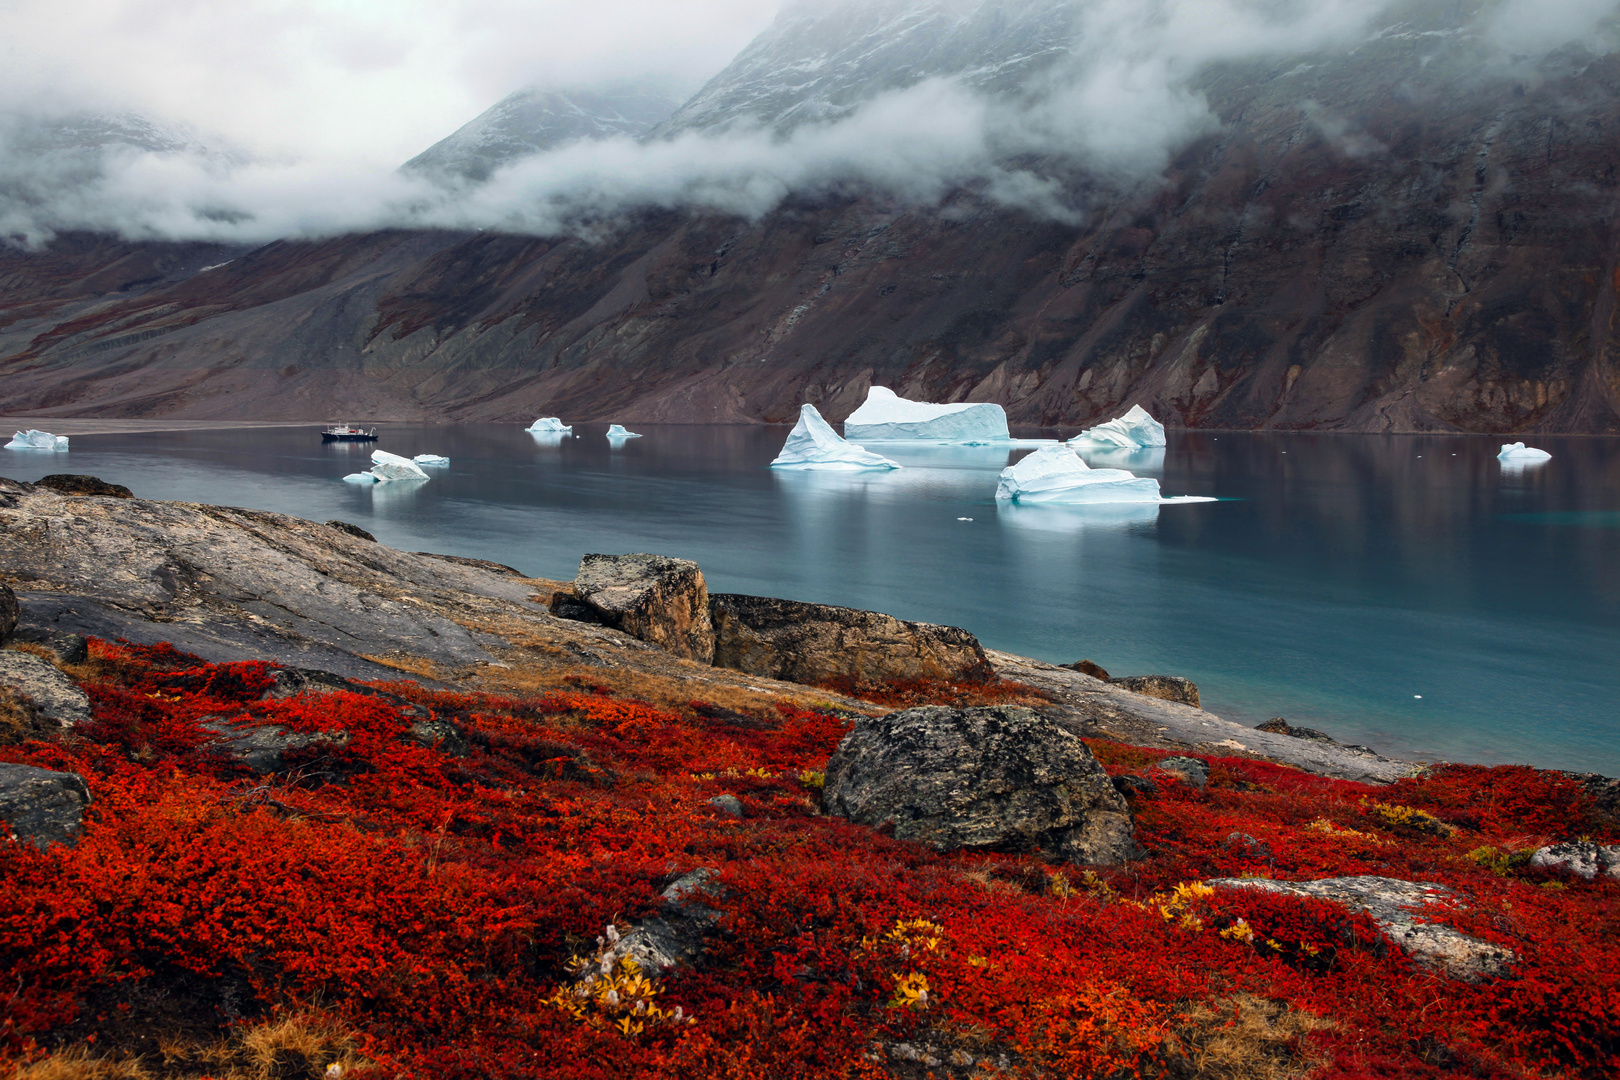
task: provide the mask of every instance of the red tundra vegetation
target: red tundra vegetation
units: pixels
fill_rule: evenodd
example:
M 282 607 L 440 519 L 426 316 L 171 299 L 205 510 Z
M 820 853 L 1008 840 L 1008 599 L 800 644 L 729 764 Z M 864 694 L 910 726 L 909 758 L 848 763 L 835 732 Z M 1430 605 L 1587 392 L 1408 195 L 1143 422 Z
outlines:
M 1526 768 L 1450 766 L 1380 789 L 1250 760 L 1212 757 L 1205 790 L 1153 771 L 1164 752 L 1093 742 L 1109 772 L 1151 775 L 1157 791 L 1132 796 L 1144 858 L 1119 868 L 1053 867 L 1031 856 L 937 852 L 818 814 L 820 773 L 851 718 L 787 704 L 749 714 L 703 703 L 661 708 L 589 687 L 522 698 L 428 691 L 412 683 L 374 684 L 396 696 L 340 693 L 261 701 L 272 670 L 263 663 L 207 664 L 169 649 L 94 642 L 91 661 L 73 670 L 93 699 L 94 719 L 58 741 L 0 746 L 0 760 L 81 773 L 95 798 L 77 846 L 0 845 L 0 1052 L 22 1078 L 187 1076 L 502 1077 L 1323 1077 L 1614 1077 L 1620 1060 L 1620 887 L 1529 871 L 1526 852 L 1568 838 L 1614 839 L 1567 779 Z M 1470 984 L 1416 964 L 1368 919 L 1326 902 L 1197 886 L 1211 877 L 1313 878 L 1366 873 L 1441 884 L 1461 900 L 1443 919 L 1516 955 L 1505 976 Z M 717 870 L 719 921 L 698 964 L 666 972 L 599 971 L 599 941 L 659 912 L 663 887 L 699 866 Z M 346 731 L 348 740 L 289 752 L 284 770 L 262 777 L 224 754 L 200 722 L 225 718 L 305 733 Z M 459 726 L 470 743 L 465 757 L 401 739 L 413 722 L 411 703 Z M 721 793 L 741 799 L 741 819 L 708 804 Z

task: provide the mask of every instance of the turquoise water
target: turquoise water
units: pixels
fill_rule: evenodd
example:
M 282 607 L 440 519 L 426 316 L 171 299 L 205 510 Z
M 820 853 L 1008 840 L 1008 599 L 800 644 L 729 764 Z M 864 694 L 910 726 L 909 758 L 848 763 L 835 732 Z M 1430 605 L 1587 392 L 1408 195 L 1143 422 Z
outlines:
M 1499 441 L 1465 436 L 1173 435 L 1165 452 L 1087 458 L 1160 478 L 1166 495 L 1216 495 L 1219 503 L 1080 509 L 997 506 L 992 493 L 1010 452 L 988 448 L 882 448 L 906 468 L 878 474 L 781 473 L 766 468 L 786 429 L 721 426 L 631 426 L 646 436 L 612 448 L 601 425 L 577 425 L 580 437 L 546 445 L 514 426 L 384 426 L 382 448 L 401 454 L 445 453 L 452 461 L 427 484 L 355 486 L 338 478 L 367 465 L 370 446 L 320 443 L 315 428 L 73 437 L 69 455 L 0 451 L 0 474 L 30 481 L 50 472 L 86 472 L 132 487 L 140 497 L 226 503 L 357 523 L 393 546 L 495 559 L 535 575 L 570 579 L 582 553 L 651 551 L 698 560 L 713 588 L 848 605 L 967 627 L 988 645 L 1063 663 L 1089 657 L 1117 675 L 1159 672 L 1188 676 L 1200 685 L 1206 709 L 1251 724 L 1279 715 L 1391 754 L 1487 762 L 1519 762 L 1620 774 L 1620 439 L 1532 439 L 1555 457 L 1540 469 L 1505 472 L 1494 458 Z

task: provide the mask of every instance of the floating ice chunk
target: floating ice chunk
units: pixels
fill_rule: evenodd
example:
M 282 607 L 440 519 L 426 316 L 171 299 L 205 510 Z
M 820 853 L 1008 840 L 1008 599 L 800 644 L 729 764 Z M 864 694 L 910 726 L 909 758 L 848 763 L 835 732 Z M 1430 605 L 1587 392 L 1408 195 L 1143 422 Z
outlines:
M 431 454 L 421 454 L 414 457 L 413 461 L 420 466 L 445 466 L 449 465 L 450 461 L 449 457 Z
M 887 387 L 871 386 L 865 402 L 847 418 L 844 425 L 845 437 L 852 440 L 919 440 L 966 443 L 1008 440 L 1009 432 L 1005 412 L 1001 406 L 993 403 L 962 403 L 940 404 L 902 399 Z
M 379 481 L 414 480 L 426 480 L 430 477 L 412 460 L 380 450 L 374 450 L 371 456 L 373 467 L 370 471 Z
M 1522 442 L 1503 444 L 1497 458 L 1504 463 L 1525 464 L 1541 463 L 1551 460 L 1552 455 L 1540 449 L 1528 447 Z
M 57 436 L 47 432 L 34 429 L 18 431 L 10 442 L 4 445 L 6 449 L 27 449 L 57 451 L 67 451 L 69 447 L 69 439 L 64 436 Z
M 1071 439 L 1069 444 L 1082 446 L 1091 445 L 1115 446 L 1130 449 L 1166 446 L 1165 428 L 1139 405 L 1134 405 L 1123 416 L 1088 429 Z
M 1157 503 L 1161 500 L 1158 482 L 1150 478 L 1139 478 L 1124 469 L 1090 469 L 1071 445 L 1059 445 L 1040 448 L 1002 471 L 996 499 L 1025 503 L 1046 502 L 1069 503 Z
M 631 432 L 618 424 L 612 424 L 607 433 L 608 439 L 619 439 L 643 437 L 638 433 Z
M 798 422 L 787 438 L 781 453 L 770 463 L 773 468 L 809 470 L 899 469 L 899 464 L 847 441 L 831 428 L 812 405 L 804 404 Z
M 541 433 L 572 434 L 572 429 L 571 425 L 564 425 L 558 417 L 543 417 L 535 420 L 526 430 L 530 432 Z
M 344 482 L 372 484 L 378 482 L 378 477 L 371 472 L 367 471 L 348 474 L 343 477 Z

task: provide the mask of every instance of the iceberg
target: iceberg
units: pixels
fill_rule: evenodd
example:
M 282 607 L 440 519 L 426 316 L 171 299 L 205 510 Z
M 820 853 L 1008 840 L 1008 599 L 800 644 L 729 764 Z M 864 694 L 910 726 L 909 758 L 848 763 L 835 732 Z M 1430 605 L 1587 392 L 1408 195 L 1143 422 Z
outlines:
M 419 454 L 414 457 L 413 461 L 420 466 L 448 466 L 450 462 L 450 458 L 432 454 Z
M 891 389 L 872 385 L 865 402 L 848 417 L 844 424 L 845 437 L 852 440 L 918 440 L 963 443 L 1009 440 L 1009 430 L 1005 412 L 1001 406 L 993 403 L 964 403 L 942 404 L 912 401 L 898 397 Z
M 69 439 L 64 436 L 57 436 L 47 432 L 34 429 L 16 432 L 13 439 L 5 445 L 5 449 L 27 449 L 57 451 L 67 451 L 69 447 Z
M 787 438 L 781 452 L 771 463 L 772 468 L 803 470 L 833 470 L 900 469 L 899 464 L 847 441 L 829 426 L 812 404 L 804 404 L 797 423 Z
M 631 432 L 618 424 L 612 424 L 607 433 L 607 438 L 612 439 L 619 439 L 643 437 L 638 433 Z
M 371 484 L 378 482 L 379 477 L 368 471 L 348 474 L 343 477 L 344 482 Z
M 370 471 L 380 481 L 409 480 L 426 480 L 430 477 L 412 460 L 380 450 L 373 450 L 371 457 L 374 466 Z
M 1551 460 L 1552 455 L 1540 449 L 1527 447 L 1522 441 L 1503 445 L 1497 457 L 1501 462 L 1522 465 L 1541 463 Z
M 543 417 L 535 420 L 526 430 L 530 432 L 539 433 L 572 434 L 572 427 L 561 422 L 560 418 L 552 417 Z
M 1117 469 L 1090 469 L 1070 444 L 1039 448 L 1002 472 L 995 499 L 1023 503 L 1159 503 L 1161 498 L 1158 480 L 1137 477 L 1128 471 Z
M 1131 449 L 1166 446 L 1165 428 L 1139 405 L 1134 405 L 1123 416 L 1083 431 L 1069 441 L 1070 445 L 1110 446 Z

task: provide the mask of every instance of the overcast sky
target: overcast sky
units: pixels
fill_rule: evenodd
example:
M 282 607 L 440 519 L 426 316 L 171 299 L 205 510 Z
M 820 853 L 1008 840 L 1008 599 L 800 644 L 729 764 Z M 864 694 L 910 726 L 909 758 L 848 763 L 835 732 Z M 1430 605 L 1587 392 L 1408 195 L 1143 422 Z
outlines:
M 562 86 L 652 74 L 688 92 L 718 71 L 775 16 L 778 0 L 146 0 L 0 0 L 0 107 L 50 104 L 115 108 L 188 123 L 206 134 L 219 134 L 256 155 L 313 157 L 394 166 L 442 138 L 512 90 L 535 82 Z

